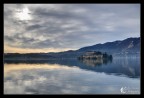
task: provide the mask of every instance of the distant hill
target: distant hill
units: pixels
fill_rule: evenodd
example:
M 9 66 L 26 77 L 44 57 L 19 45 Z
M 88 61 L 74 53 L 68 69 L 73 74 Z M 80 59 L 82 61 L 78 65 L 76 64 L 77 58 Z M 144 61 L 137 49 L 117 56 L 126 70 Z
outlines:
M 103 44 L 97 44 L 92 46 L 84 47 L 74 51 L 72 50 L 62 52 L 54 53 L 28 53 L 24 54 L 14 53 L 6 53 L 4 54 L 4 58 L 5 60 L 14 59 L 18 60 L 19 59 L 31 60 L 32 59 L 36 60 L 47 59 L 45 60 L 50 59 L 59 59 L 76 58 L 81 55 L 87 51 L 93 51 L 108 52 L 106 53 L 114 55 L 117 54 L 134 54 L 134 55 L 138 53 L 139 55 L 140 51 L 140 37 L 138 38 L 128 38 L 124 40 L 121 41 L 107 42 Z
M 139 53 L 140 51 L 140 37 L 136 38 L 128 38 L 124 40 L 121 41 L 107 42 L 103 44 L 98 44 L 91 46 L 80 48 L 78 51 L 82 52 L 87 51 L 96 51 L 107 52 L 112 54 L 117 53 Z

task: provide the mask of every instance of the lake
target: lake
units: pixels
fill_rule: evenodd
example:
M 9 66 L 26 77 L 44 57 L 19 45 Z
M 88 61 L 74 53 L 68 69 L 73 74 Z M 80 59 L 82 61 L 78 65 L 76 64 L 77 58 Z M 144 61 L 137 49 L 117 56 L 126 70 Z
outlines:
M 70 59 L 48 60 L 31 60 L 23 61 L 19 60 L 15 61 L 11 60 L 4 63 L 4 94 L 140 94 L 140 58 L 137 58 L 126 57 L 122 58 L 112 58 L 114 59 L 110 61 L 96 60 L 84 60 Z

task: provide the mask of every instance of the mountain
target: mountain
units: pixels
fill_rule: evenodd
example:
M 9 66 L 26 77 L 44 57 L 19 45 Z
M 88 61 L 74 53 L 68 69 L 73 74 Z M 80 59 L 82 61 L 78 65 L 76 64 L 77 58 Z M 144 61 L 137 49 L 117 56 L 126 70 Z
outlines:
M 121 41 L 107 42 L 103 44 L 98 44 L 91 46 L 81 48 L 77 51 L 83 52 L 88 51 L 98 51 L 110 53 L 112 54 L 117 53 L 139 53 L 140 51 L 140 37 L 136 38 L 128 38 L 124 40 Z
M 140 53 L 139 55 L 140 51 L 140 37 L 138 38 L 128 38 L 124 40 L 121 41 L 107 42 L 103 44 L 97 44 L 92 46 L 84 47 L 74 51 L 72 50 L 62 52 L 54 53 L 28 53 L 24 54 L 14 53 L 5 53 L 4 56 L 5 60 L 14 59 L 19 60 L 17 59 L 21 60 L 25 59 L 26 60 L 33 60 L 31 59 L 35 60 L 54 59 L 61 59 L 76 58 L 83 54 L 84 53 L 88 51 L 93 51 L 108 52 L 106 53 L 114 55 L 117 54 L 115 55 L 119 54 L 117 55 L 123 54 L 121 55 L 126 54 L 134 55 L 133 54 L 136 56 L 135 54 L 138 54 L 139 57 Z

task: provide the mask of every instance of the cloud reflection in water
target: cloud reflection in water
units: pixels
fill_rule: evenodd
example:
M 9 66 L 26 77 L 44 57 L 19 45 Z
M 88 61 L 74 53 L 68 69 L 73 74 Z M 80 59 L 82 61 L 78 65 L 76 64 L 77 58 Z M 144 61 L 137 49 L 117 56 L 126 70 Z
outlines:
M 83 70 L 76 67 L 61 66 L 57 64 L 21 64 L 17 65 L 11 64 L 5 64 L 4 69 L 4 94 L 117 94 L 121 93 L 120 88 L 124 86 L 129 87 L 138 88 L 139 91 L 140 87 L 140 80 L 126 77 L 122 77 L 113 75 L 108 75 L 104 73 L 100 73 L 88 71 Z

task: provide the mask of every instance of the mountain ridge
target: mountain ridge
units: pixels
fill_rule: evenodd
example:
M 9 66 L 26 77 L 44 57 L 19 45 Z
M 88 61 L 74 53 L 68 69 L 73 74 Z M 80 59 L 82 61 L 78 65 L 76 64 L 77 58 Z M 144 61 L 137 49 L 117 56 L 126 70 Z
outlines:
M 121 53 L 128 52 L 132 53 L 133 52 L 139 52 L 140 50 L 140 37 L 130 37 L 132 38 L 128 38 L 123 40 L 117 40 L 112 42 L 108 42 L 101 44 L 97 44 L 90 46 L 84 47 L 77 50 L 79 51 L 97 51 L 106 52 L 113 53 L 117 52 Z
M 62 52 L 54 53 L 27 53 L 23 54 L 17 53 L 4 53 L 4 58 L 7 59 L 27 59 L 25 60 L 31 59 L 29 60 L 34 59 L 32 60 L 39 59 L 60 59 L 75 58 L 79 57 L 79 56 L 88 51 L 99 51 L 104 53 L 105 52 L 112 55 L 118 54 L 119 57 L 121 53 L 122 54 L 128 54 L 132 55 L 131 54 L 136 56 L 138 53 L 138 58 L 140 54 L 140 37 L 136 38 L 128 38 L 120 41 L 120 40 L 115 41 L 111 42 L 105 42 L 107 43 L 93 45 L 91 46 L 83 47 L 77 50 L 70 50 Z

